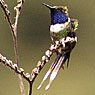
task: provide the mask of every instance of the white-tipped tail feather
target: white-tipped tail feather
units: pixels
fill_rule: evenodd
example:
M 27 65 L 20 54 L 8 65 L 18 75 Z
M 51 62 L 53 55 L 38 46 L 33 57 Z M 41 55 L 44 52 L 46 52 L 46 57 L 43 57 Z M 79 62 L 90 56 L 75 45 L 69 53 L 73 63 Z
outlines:
M 46 80 L 51 72 L 48 70 L 43 79 L 40 85 L 39 85 L 37 89 L 40 89 L 45 80 Z
M 48 90 L 52 82 L 55 78 L 57 74 L 57 72 L 52 72 L 52 75 L 51 73 L 49 84 L 46 86 L 45 90 Z
M 48 85 L 46 86 L 45 90 L 49 89 L 50 86 L 54 79 L 55 79 L 60 68 L 63 60 L 65 58 L 61 57 L 60 58 L 57 64 L 52 72 L 50 76 L 50 80 Z
M 45 89 L 45 90 L 49 89 L 50 86 L 53 81 L 56 77 L 61 66 L 64 59 L 65 58 L 61 55 L 62 56 L 59 55 L 54 62 L 50 67 L 49 69 L 45 75 L 41 83 L 38 87 L 37 89 L 40 89 L 45 80 L 47 79 L 49 75 L 50 75 L 50 79 L 48 84 Z M 51 73 L 51 76 L 50 74 Z
M 40 89 L 41 87 L 41 85 L 39 85 L 37 89 Z
M 43 79 L 44 82 L 48 77 L 51 72 L 49 70 L 45 75 Z
M 45 89 L 46 90 L 48 90 L 50 86 L 51 85 L 47 85 Z

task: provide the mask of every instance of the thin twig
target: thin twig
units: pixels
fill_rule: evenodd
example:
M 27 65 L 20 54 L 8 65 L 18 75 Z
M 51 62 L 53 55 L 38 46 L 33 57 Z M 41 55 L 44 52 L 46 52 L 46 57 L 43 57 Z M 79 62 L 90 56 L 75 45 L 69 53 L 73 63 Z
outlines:
M 15 22 L 13 26 L 14 34 L 16 36 L 13 36 L 14 42 L 14 46 L 15 56 L 15 60 L 16 64 L 18 64 L 19 58 L 18 54 L 18 50 L 17 37 L 17 29 L 19 21 L 20 13 L 20 11 L 24 2 L 23 0 L 18 0 L 17 3 L 18 3 L 16 7 L 14 7 L 14 9 L 16 12 Z M 21 90 L 21 94 L 24 95 L 25 95 L 24 85 L 22 79 L 21 75 L 18 74 L 17 76 L 18 76 L 20 88 Z
M 14 32 L 11 20 L 10 19 L 10 10 L 9 12 L 7 4 L 3 1 L 5 0 L 0 0 L 0 2 L 1 8 L 2 8 L 5 15 L 5 19 L 6 17 L 8 24 L 9 22 L 9 26 L 11 30 L 12 35 L 15 36 L 14 33 Z
M 17 0 L 17 4 L 18 3 L 14 8 L 14 9 L 16 12 L 15 23 L 11 26 L 13 26 L 14 36 L 15 34 L 14 39 L 14 46 L 15 56 L 16 62 L 18 65 L 18 59 L 19 61 L 18 55 L 18 51 L 17 38 L 17 29 L 19 21 L 20 13 L 20 11 L 24 2 L 24 0 Z
M 14 71 L 18 74 L 20 74 L 23 78 L 29 82 L 31 82 L 30 79 L 30 74 L 26 73 L 25 73 L 23 68 L 19 68 L 17 64 L 12 62 L 13 61 L 9 60 L 1 54 L 0 55 L 0 62 L 1 62 L 6 66 L 13 70 Z
M 9 24 L 9 28 L 10 27 L 13 39 L 14 45 L 15 59 L 16 64 L 18 64 L 18 59 L 19 61 L 18 55 L 18 51 L 17 38 L 17 29 L 19 20 L 20 12 L 22 6 L 24 2 L 24 0 L 18 0 L 17 3 L 18 3 L 16 7 L 14 9 L 16 12 L 16 16 L 15 23 L 13 24 L 11 23 L 10 14 L 10 13 L 7 7 L 7 3 L 6 5 L 4 0 L 0 0 L 0 2 L 1 8 L 2 8 L 6 18 Z M 23 84 L 22 79 L 20 75 L 17 75 L 19 80 L 19 83 L 22 95 L 25 95 L 24 85 Z

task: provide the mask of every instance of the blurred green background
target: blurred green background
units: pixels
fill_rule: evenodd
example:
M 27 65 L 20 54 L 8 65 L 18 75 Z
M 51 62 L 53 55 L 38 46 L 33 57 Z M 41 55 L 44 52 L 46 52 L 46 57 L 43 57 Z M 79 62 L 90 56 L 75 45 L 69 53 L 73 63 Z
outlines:
M 44 55 L 45 50 L 47 50 L 50 45 L 51 41 L 49 35 L 49 31 L 50 19 L 49 10 L 40 4 L 43 2 L 47 3 L 51 5 L 67 5 L 69 9 L 69 13 L 71 18 L 77 18 L 79 21 L 79 28 L 77 32 L 78 40 L 78 42 L 76 46 L 71 55 L 69 69 L 66 68 L 66 65 L 64 71 L 61 69 L 58 74 L 58 75 L 52 84 L 51 88 L 47 91 L 43 90 L 48 83 L 49 77 L 48 79 L 43 85 L 43 87 L 39 90 L 37 90 L 37 87 L 40 83 L 44 75 L 48 69 L 55 57 L 55 55 L 52 57 L 50 62 L 46 64 L 46 65 L 41 72 L 37 78 L 33 86 L 33 95 L 95 95 L 95 44 L 95 0 L 26 0 L 26 1 L 22 8 L 21 13 L 18 29 L 18 38 L 19 58 L 19 65 L 25 69 L 25 72 L 30 72 L 30 74 L 32 70 L 36 65 L 37 61 L 40 60 L 42 55 Z M 18 84 L 18 80 L 15 73 L 8 68 L 7 68 L 0 63 L 0 95 L 20 95 L 19 85 Z M 0 10 L 0 53 L 8 57 L 6 58 L 13 60 L 14 62 L 14 52 L 12 38 L 10 30 L 2 12 L 1 7 Z M 15 12 L 14 12 L 13 8 L 16 4 L 16 0 L 6 0 L 7 3 L 11 12 L 12 21 L 14 21 Z M 24 80 L 23 79 L 24 83 L 26 92 L 28 91 L 28 83 Z

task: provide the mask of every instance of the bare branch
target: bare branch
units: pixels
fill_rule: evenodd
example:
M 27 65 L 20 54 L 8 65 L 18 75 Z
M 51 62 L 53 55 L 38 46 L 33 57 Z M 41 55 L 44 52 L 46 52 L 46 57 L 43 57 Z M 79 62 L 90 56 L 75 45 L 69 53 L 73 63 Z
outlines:
M 18 64 L 18 59 L 19 61 L 18 52 L 17 38 L 17 28 L 19 20 L 20 12 L 21 9 L 24 2 L 24 0 L 18 0 L 17 3 L 18 3 L 16 7 L 14 9 L 16 12 L 16 17 L 15 22 L 13 25 L 11 22 L 10 15 L 10 11 L 9 13 L 8 7 L 4 0 L 0 0 L 0 2 L 1 8 L 2 8 L 6 18 L 8 22 L 9 26 L 11 30 L 11 32 L 13 39 L 14 45 L 15 59 L 17 66 Z M 20 75 L 18 75 L 19 83 L 22 95 L 25 95 L 24 85 L 23 84 L 22 79 Z
M 14 34 L 13 38 L 14 40 L 14 44 L 15 58 L 16 64 L 18 64 L 19 58 L 18 54 L 18 50 L 17 37 L 17 29 L 19 21 L 20 13 L 20 11 L 24 2 L 24 0 L 17 0 L 17 4 L 18 2 L 17 6 L 14 7 L 14 9 L 16 12 L 15 23 L 11 26 L 13 26 Z M 21 91 L 21 94 L 24 95 L 25 95 L 24 85 L 23 84 L 22 79 L 20 75 L 18 75 L 19 83 Z
M 17 6 L 14 7 L 14 9 L 16 12 L 15 22 L 13 26 L 14 29 L 14 33 L 16 37 L 17 35 L 17 30 L 19 19 L 20 15 L 20 11 L 24 2 L 24 0 L 17 0 L 17 4 L 18 2 Z
M 0 62 L 1 62 L 6 66 L 13 70 L 14 71 L 18 74 L 20 74 L 23 78 L 29 82 L 30 82 L 30 78 L 28 74 L 27 76 L 27 73 L 25 73 L 23 68 L 19 68 L 17 64 L 12 62 L 12 61 L 7 59 L 7 58 L 0 54 Z
M 14 7 L 14 9 L 16 12 L 15 22 L 13 25 L 10 18 L 10 10 L 9 12 L 8 7 L 4 0 L 0 0 L 0 4 L 6 18 L 8 22 L 9 26 L 11 30 L 12 36 L 13 34 L 14 47 L 16 60 L 17 62 L 16 63 L 18 64 L 18 58 L 17 45 L 17 29 L 19 20 L 20 12 L 21 9 L 24 2 L 24 0 L 18 0 L 17 3 L 18 3 L 17 6 Z
M 0 0 L 0 4 L 5 16 L 5 18 L 6 18 L 8 23 L 11 30 L 12 35 L 14 36 L 14 32 L 12 24 L 10 17 L 10 10 L 9 12 L 8 7 L 4 0 Z

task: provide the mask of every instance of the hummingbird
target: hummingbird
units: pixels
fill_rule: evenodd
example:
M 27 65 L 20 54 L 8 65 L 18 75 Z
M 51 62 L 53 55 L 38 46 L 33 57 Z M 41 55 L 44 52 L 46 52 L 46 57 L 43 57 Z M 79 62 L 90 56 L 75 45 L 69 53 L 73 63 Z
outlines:
M 69 61 L 71 52 L 74 47 L 75 47 L 77 40 L 76 34 L 75 30 L 76 32 L 78 25 L 78 20 L 76 19 L 71 19 L 69 16 L 68 10 L 67 6 L 51 6 L 45 3 L 42 4 L 47 7 L 50 11 L 51 20 L 50 29 L 50 36 L 53 44 L 54 43 L 57 41 L 63 41 L 63 46 L 61 47 L 57 50 L 56 51 L 57 56 L 47 72 L 44 77 L 41 83 L 38 87 L 37 89 L 40 89 L 43 83 L 47 78 L 50 74 L 50 78 L 49 83 L 46 87 L 45 90 L 47 90 L 50 86 L 53 81 L 57 75 L 59 70 L 60 70 L 61 66 L 64 70 L 64 65 L 66 62 L 67 60 L 67 69 L 68 67 Z

